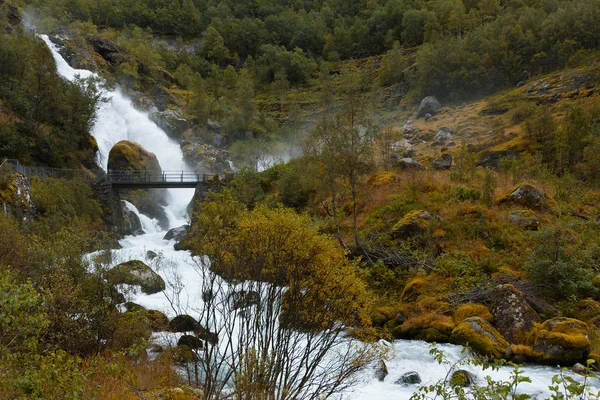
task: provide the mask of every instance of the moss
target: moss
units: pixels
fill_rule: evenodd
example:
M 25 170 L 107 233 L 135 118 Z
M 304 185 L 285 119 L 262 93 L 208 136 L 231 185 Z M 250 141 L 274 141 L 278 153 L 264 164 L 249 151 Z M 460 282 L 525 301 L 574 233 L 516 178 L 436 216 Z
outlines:
M 402 324 L 393 329 L 392 334 L 395 338 L 414 339 L 429 341 L 443 342 L 448 340 L 455 324 L 449 316 L 433 313 L 427 313 L 416 316 L 410 318 Z
M 544 322 L 543 324 L 536 326 L 537 333 L 535 339 L 534 348 L 535 352 L 544 353 L 538 361 L 546 363 L 566 365 L 585 361 L 590 349 L 590 342 L 588 338 L 589 328 L 587 324 L 581 321 L 570 318 L 558 317 Z
M 600 302 L 590 299 L 585 299 L 578 302 L 576 306 L 577 307 L 577 311 L 576 315 L 579 320 L 586 321 L 590 321 L 596 317 L 600 316 Z
M 490 323 L 494 320 L 492 315 L 486 306 L 481 304 L 468 303 L 460 306 L 454 313 L 454 318 L 455 322 L 459 323 L 465 319 L 476 316 L 481 318 Z
M 160 165 L 156 157 L 153 153 L 146 151 L 143 147 L 136 143 L 125 140 L 122 140 L 114 145 L 109 154 L 108 165 L 108 169 L 113 170 L 139 171 L 147 170 L 160 172 L 161 170 Z
M 392 227 L 392 231 L 395 237 L 403 238 L 416 235 L 424 232 L 431 226 L 431 215 L 427 211 L 421 210 L 414 210 L 405 214 L 403 218 Z
M 370 185 L 374 188 L 391 184 L 397 181 L 397 175 L 391 172 L 386 171 L 382 171 L 377 173 L 373 175 L 369 181 Z
M 507 355 L 507 351 L 509 344 L 499 332 L 486 321 L 479 317 L 470 317 L 459 324 L 452 330 L 450 341 L 456 344 L 467 345 L 477 353 L 495 358 L 505 358 Z
M 415 302 L 420 295 L 424 292 L 424 290 L 428 283 L 427 279 L 423 277 L 415 277 L 408 282 L 405 287 L 400 297 L 402 302 L 405 303 Z
M 120 284 L 139 285 L 143 293 L 152 294 L 165 290 L 165 281 L 149 267 L 141 261 L 137 260 L 133 260 L 117 265 L 107 273 L 108 282 L 113 285 Z
M 455 372 L 454 372 L 451 377 L 449 381 L 450 386 L 453 387 L 465 387 L 469 386 L 473 383 L 473 379 L 472 375 L 468 372 L 463 370 L 459 370 Z

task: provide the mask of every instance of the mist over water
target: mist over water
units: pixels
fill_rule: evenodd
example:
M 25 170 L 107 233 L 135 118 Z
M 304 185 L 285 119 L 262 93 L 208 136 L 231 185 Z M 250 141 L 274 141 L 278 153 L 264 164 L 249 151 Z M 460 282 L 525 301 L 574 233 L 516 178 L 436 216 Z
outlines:
M 155 221 L 140 213 L 133 204 L 125 203 L 126 207 L 140 217 L 145 235 L 127 237 L 120 241 L 122 249 L 111 251 L 111 266 L 134 259 L 142 260 L 152 267 L 167 283 L 167 291 L 147 296 L 134 287 L 128 288 L 126 298 L 147 308 L 161 311 L 171 318 L 180 313 L 186 313 L 198 318 L 194 311 L 202 308 L 202 294 L 198 271 L 199 259 L 187 251 L 175 251 L 173 247 L 175 242 L 163 240 L 164 233 Z M 110 149 L 120 140 L 128 140 L 138 143 L 157 156 L 163 170 L 191 171 L 184 161 L 179 145 L 168 137 L 156 124 L 150 121 L 147 114 L 134 108 L 133 104 L 119 89 L 104 92 L 105 101 L 100 104 L 92 134 L 99 144 L 98 164 L 106 171 Z M 360 383 L 353 391 L 346 393 L 344 397 L 362 400 L 393 399 L 409 399 L 416 390 L 418 385 L 402 386 L 394 382 L 405 373 L 413 370 L 420 374 L 423 385 L 433 384 L 446 377 L 447 371 L 445 367 L 438 364 L 429 353 L 430 345 L 426 342 L 399 340 L 390 345 L 390 360 L 386 362 L 389 374 L 383 382 L 379 382 L 371 369 L 363 371 L 358 378 Z M 556 368 L 537 366 L 523 367 L 524 375 L 531 378 L 533 382 L 520 385 L 522 391 L 543 398 L 549 398 L 548 386 L 552 384 L 551 377 L 559 372 Z M 170 189 L 171 203 L 165 208 L 172 229 L 185 223 L 185 209 L 193 196 L 194 189 Z M 60 75 L 70 81 L 80 78 L 99 77 L 91 71 L 72 69 L 58 52 L 56 47 L 47 36 L 41 36 L 52 52 Z M 512 369 L 507 367 L 498 371 L 484 370 L 478 367 L 466 367 L 465 369 L 473 373 L 478 384 L 485 385 L 485 376 L 489 375 L 498 380 L 508 380 Z M 462 347 L 446 344 L 438 346 L 452 363 L 462 358 Z M 159 333 L 153 335 L 152 340 L 168 344 L 176 343 L 179 334 Z M 264 166 L 278 162 L 280 157 L 268 156 Z M 149 258 L 148 250 L 158 254 L 158 258 Z M 600 386 L 595 378 L 590 384 Z M 174 295 L 178 300 L 176 308 L 173 302 Z M 569 373 L 579 381 L 583 378 Z

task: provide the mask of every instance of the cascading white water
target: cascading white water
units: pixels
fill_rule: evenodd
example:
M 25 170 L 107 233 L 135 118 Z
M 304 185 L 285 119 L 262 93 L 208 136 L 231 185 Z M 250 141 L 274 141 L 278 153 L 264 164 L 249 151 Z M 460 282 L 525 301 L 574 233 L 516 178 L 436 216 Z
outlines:
M 198 270 L 199 260 L 186 251 L 174 251 L 174 242 L 163 240 L 164 233 L 153 220 L 139 213 L 136 207 L 126 203 L 127 208 L 139 216 L 146 234 L 138 236 L 129 236 L 120 241 L 122 249 L 112 251 L 112 266 L 133 259 L 143 260 L 163 278 L 167 285 L 166 292 L 146 295 L 131 287 L 127 294 L 128 299 L 147 308 L 161 311 L 170 317 L 184 312 L 196 318 L 193 310 L 199 310 L 202 299 Z M 121 140 L 128 140 L 136 142 L 155 154 L 164 170 L 188 170 L 178 144 L 172 140 L 142 112 L 134 108 L 130 100 L 118 90 L 105 93 L 105 102 L 100 105 L 92 134 L 100 145 L 99 164 L 106 170 L 109 151 L 115 143 Z M 445 367 L 438 364 L 429 353 L 430 347 L 426 342 L 401 340 L 393 342 L 391 359 L 387 363 L 389 374 L 382 383 L 378 381 L 371 370 L 364 371 L 359 378 L 360 384 L 346 395 L 358 400 L 387 399 L 408 399 L 417 389 L 417 385 L 403 386 L 394 383 L 403 373 L 417 371 L 422 379 L 422 385 L 433 384 L 447 375 Z M 543 398 L 548 398 L 552 376 L 559 372 L 556 368 L 537 366 L 525 366 L 524 375 L 532 378 L 532 383 L 520 384 L 521 391 Z M 175 189 L 171 191 L 172 202 L 166 209 L 171 228 L 184 224 L 184 211 L 193 194 L 193 190 Z M 70 67 L 47 36 L 40 36 L 48 45 L 56 61 L 58 74 L 71 81 L 78 77 L 85 78 L 98 75 L 86 70 L 77 70 Z M 511 368 L 503 368 L 498 371 L 484 370 L 473 367 L 465 367 L 474 374 L 478 383 L 484 385 L 486 374 L 497 380 L 509 380 Z M 438 346 L 453 363 L 462 358 L 462 347 L 446 344 Z M 154 339 L 175 342 L 179 334 L 154 335 Z M 592 381 L 593 386 L 600 386 L 597 381 Z M 158 255 L 150 256 L 150 250 Z M 93 259 L 94 254 L 88 256 Z

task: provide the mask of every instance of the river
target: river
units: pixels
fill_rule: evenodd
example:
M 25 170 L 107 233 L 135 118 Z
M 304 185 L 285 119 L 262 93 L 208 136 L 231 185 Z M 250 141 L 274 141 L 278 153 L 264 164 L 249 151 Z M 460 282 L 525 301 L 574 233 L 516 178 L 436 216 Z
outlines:
M 121 249 L 112 251 L 112 265 L 134 259 L 145 261 L 164 279 L 168 288 L 163 292 L 151 295 L 142 294 L 133 287 L 128 288 L 126 298 L 147 308 L 161 311 L 171 318 L 183 312 L 195 317 L 194 310 L 199 310 L 202 299 L 199 269 L 199 259 L 194 257 L 187 251 L 174 251 L 174 241 L 163 240 L 166 231 L 161 230 L 157 222 L 139 213 L 132 204 L 127 206 L 140 217 L 145 234 L 136 236 L 128 236 L 120 241 Z M 100 104 L 92 133 L 99 145 L 98 164 L 106 170 L 108 154 L 113 145 L 122 139 L 139 143 L 147 150 L 155 154 L 164 170 L 189 170 L 183 159 L 180 147 L 149 119 L 147 114 L 136 109 L 128 98 L 118 88 L 104 92 L 105 101 Z M 410 371 L 418 371 L 424 385 L 432 384 L 444 378 L 447 373 L 446 367 L 437 363 L 429 353 L 430 344 L 419 341 L 398 340 L 390 344 L 390 358 L 387 364 L 389 374 L 382 383 L 375 378 L 373 369 L 367 369 L 356 376 L 356 385 L 344 395 L 357 400 L 386 399 L 409 399 L 417 389 L 417 385 L 404 386 L 393 383 L 403 374 Z M 522 392 L 531 394 L 538 398 L 547 398 L 550 394 L 548 386 L 552 384 L 552 376 L 558 373 L 558 369 L 549 367 L 531 365 L 523 367 L 524 375 L 531 378 L 532 382 L 519 385 Z M 194 189 L 170 189 L 170 203 L 165 209 L 169 218 L 169 229 L 187 224 L 185 210 L 193 195 Z M 78 76 L 84 78 L 97 75 L 89 71 L 72 69 L 58 52 L 56 46 L 45 36 L 40 36 L 48 45 L 56 62 L 58 74 L 69 80 L 73 80 Z M 497 371 L 483 370 L 478 367 L 468 366 L 464 368 L 474 374 L 476 381 L 483 386 L 487 374 L 496 380 L 508 380 L 513 368 L 504 367 Z M 446 355 L 449 361 L 455 362 L 463 358 L 462 347 L 447 344 L 437 345 Z M 176 343 L 179 334 L 169 333 L 157 333 L 150 339 L 163 345 Z M 147 251 L 155 252 L 159 256 L 151 259 Z M 569 375 L 581 380 L 580 376 L 569 373 Z M 595 378 L 592 385 L 600 386 Z

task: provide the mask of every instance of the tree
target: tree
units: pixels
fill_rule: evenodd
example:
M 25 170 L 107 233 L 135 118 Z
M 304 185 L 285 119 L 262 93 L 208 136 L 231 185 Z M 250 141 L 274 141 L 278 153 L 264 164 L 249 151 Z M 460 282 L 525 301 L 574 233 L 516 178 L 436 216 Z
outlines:
M 308 216 L 296 214 L 292 209 L 270 209 L 260 206 L 249 212 L 226 191 L 218 195 L 211 195 L 203 204 L 202 212 L 192 230 L 190 242 L 195 252 L 206 255 L 196 266 L 201 282 L 204 304 L 198 310 L 201 335 L 215 339 L 195 361 L 199 367 L 198 378 L 208 399 L 218 398 L 229 380 L 235 383 L 233 390 L 237 398 L 316 399 L 336 393 L 348 386 L 351 378 L 372 356 L 372 346 L 351 339 L 344 333 L 347 327 L 366 325 L 367 298 L 364 283 L 356 276 L 357 262 L 351 261 L 333 239 L 320 233 Z
M 225 45 L 224 39 L 214 27 L 209 26 L 206 34 L 204 38 L 203 51 L 205 56 L 210 60 L 218 64 L 224 64 L 230 57 L 229 49 Z

